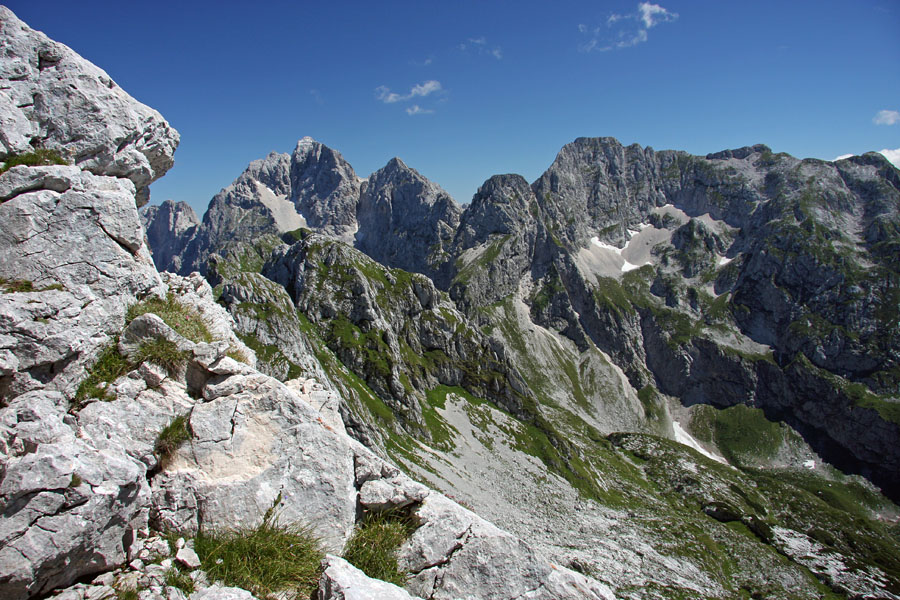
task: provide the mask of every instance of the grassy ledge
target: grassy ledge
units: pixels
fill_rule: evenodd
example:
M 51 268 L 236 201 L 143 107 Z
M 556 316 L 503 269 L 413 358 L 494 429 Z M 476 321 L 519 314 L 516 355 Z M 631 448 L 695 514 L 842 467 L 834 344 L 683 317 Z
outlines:
M 38 149 L 32 152 L 15 155 L 8 157 L 2 167 L 0 167 L 0 174 L 4 173 L 13 167 L 21 165 L 30 166 L 63 165 L 69 164 L 56 150 L 44 149 Z
M 125 319 L 130 322 L 139 316 L 149 313 L 155 314 L 180 335 L 194 342 L 212 342 L 213 338 L 207 325 L 196 310 L 177 301 L 173 295 L 169 294 L 165 299 L 152 297 L 129 307 Z

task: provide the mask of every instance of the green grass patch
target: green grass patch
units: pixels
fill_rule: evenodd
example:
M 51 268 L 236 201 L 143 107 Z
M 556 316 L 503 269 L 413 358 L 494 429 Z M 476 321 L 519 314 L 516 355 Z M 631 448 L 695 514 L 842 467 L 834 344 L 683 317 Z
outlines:
M 195 309 L 178 302 L 173 295 L 169 294 L 165 299 L 153 297 L 129 307 L 126 316 L 128 322 L 144 314 L 152 313 L 158 316 L 175 331 L 184 337 L 194 342 L 212 342 L 213 338 L 206 323 Z
M 765 461 L 773 457 L 784 442 L 785 431 L 782 424 L 768 420 L 761 409 L 753 408 L 740 404 L 724 409 L 718 409 L 708 405 L 695 407 L 689 427 L 693 435 L 702 441 L 715 444 L 730 463 L 751 466 L 759 461 Z
M 89 398 L 95 398 L 103 400 L 113 400 L 106 387 L 119 377 L 126 374 L 132 367 L 131 363 L 118 352 L 118 342 L 115 338 L 111 344 L 104 348 L 100 353 L 97 360 L 89 370 L 86 379 L 82 381 L 76 392 L 75 401 L 75 406 L 80 407 Z
M 186 415 L 181 415 L 174 418 L 159 434 L 155 443 L 154 450 L 159 462 L 160 468 L 165 469 L 171 462 L 179 446 L 190 439 L 192 435 Z
M 250 591 L 259 598 L 264 598 L 282 591 L 295 592 L 297 598 L 308 598 L 317 588 L 321 560 L 325 557 L 319 541 L 308 528 L 297 525 L 280 525 L 270 512 L 256 528 L 217 533 L 202 532 L 195 538 L 194 547 L 210 580 L 222 580 L 226 586 L 239 587 Z
M 345 559 L 371 577 L 402 586 L 406 584 L 408 574 L 399 568 L 396 553 L 401 544 L 407 540 L 418 525 L 405 511 L 392 510 L 378 513 L 368 511 L 357 525 L 353 534 L 347 543 L 344 552 Z
M 189 574 L 181 570 L 177 567 L 173 566 L 165 572 L 164 579 L 165 586 L 181 590 L 185 595 L 189 595 L 195 591 L 195 585 Z
M 36 149 L 35 151 L 11 156 L 7 158 L 0 170 L 0 174 L 4 173 L 13 167 L 22 165 L 29 166 L 66 165 L 69 163 L 60 155 L 59 151 L 48 149 Z
M 0 277 L 0 287 L 3 293 L 16 293 L 39 292 L 54 290 L 65 290 L 61 284 L 56 283 L 41 287 L 36 287 L 32 281 L 28 280 L 8 280 Z
M 141 343 L 139 347 L 135 358 L 136 362 L 150 362 L 165 368 L 170 375 L 176 374 L 186 363 L 190 354 L 186 351 L 180 351 L 174 341 L 158 337 L 151 340 Z

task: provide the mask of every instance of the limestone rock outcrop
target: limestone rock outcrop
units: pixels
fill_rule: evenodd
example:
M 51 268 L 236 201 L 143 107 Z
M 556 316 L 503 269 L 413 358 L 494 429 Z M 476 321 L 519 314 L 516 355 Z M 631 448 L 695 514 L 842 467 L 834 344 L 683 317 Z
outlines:
M 129 180 L 96 175 L 68 166 L 28 167 L 14 167 L 0 177 L 0 277 L 7 282 L 19 282 L 19 292 L 0 294 L 0 356 L 6 365 L 0 373 L 0 398 L 9 399 L 28 390 L 44 388 L 72 393 L 85 367 L 92 363 L 99 350 L 124 324 L 126 306 L 149 294 L 164 294 L 165 286 L 152 263 L 134 202 L 134 186 Z
M 18 397 L 0 411 L 0 577 L 0 594 L 7 598 L 25 598 L 46 593 L 55 588 L 69 585 L 79 578 L 111 569 L 126 561 L 126 542 L 146 519 L 146 508 L 150 495 L 144 465 L 126 454 L 121 446 L 99 449 L 77 436 L 71 417 L 67 416 L 68 402 L 60 392 L 32 391 Z
M 154 110 L 140 103 L 126 93 L 102 70 L 82 58 L 69 48 L 30 28 L 5 7 L 0 7 L 0 124 L 0 158 L 44 148 L 56 150 L 79 167 L 95 174 L 128 178 L 135 184 L 138 205 L 145 204 L 149 196 L 149 184 L 163 175 L 173 165 L 173 154 L 179 142 L 179 134 Z

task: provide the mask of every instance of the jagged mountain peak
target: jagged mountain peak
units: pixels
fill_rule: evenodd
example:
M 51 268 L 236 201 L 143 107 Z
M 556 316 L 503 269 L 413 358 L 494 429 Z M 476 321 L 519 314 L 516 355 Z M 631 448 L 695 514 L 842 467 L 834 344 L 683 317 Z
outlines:
M 446 260 L 445 249 L 451 242 L 463 210 L 448 193 L 397 158 L 393 158 L 382 168 L 370 175 L 361 192 L 357 212 L 359 228 L 355 240 L 356 247 L 383 264 L 436 277 Z

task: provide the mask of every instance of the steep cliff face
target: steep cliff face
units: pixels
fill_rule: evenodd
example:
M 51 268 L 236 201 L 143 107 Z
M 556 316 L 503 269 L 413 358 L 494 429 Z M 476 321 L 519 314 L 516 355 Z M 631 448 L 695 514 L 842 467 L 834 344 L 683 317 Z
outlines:
M 363 187 L 357 211 L 359 226 L 355 240 L 355 246 L 382 264 L 435 277 L 448 257 L 448 250 L 462 210 L 447 193 L 395 157 L 383 168 L 371 175 Z
M 882 252 L 896 244 L 896 235 L 887 224 L 898 218 L 897 170 L 876 154 L 833 163 L 775 155 L 762 145 L 702 157 L 623 146 L 607 138 L 596 140 L 580 139 L 563 149 L 552 167 L 533 185 L 551 236 L 579 268 L 558 268 L 563 277 L 557 292 L 567 294 L 581 329 L 623 368 L 636 388 L 651 382 L 689 405 L 700 402 L 723 406 L 739 401 L 762 407 L 806 432 L 817 448 L 846 467 L 866 474 L 896 495 L 896 455 L 882 443 L 896 436 L 891 397 L 896 395 L 897 338 L 895 289 L 898 271 Z M 722 386 L 721 372 L 745 372 Z M 580 332 L 567 321 L 567 335 L 578 341 Z M 834 390 L 809 396 L 810 388 Z M 876 461 L 871 449 L 888 452 Z M 547 324 L 550 316 L 539 311 L 536 316 Z M 759 360 L 771 351 L 772 363 Z M 885 422 L 872 428 L 871 418 Z M 815 397 L 815 409 L 804 408 Z
M 353 169 L 338 152 L 308 137 L 304 137 L 298 143 L 291 157 L 291 189 L 290 196 L 297 209 L 305 218 L 307 226 L 346 241 L 351 241 L 357 230 L 357 212 L 361 183 Z
M 183 250 L 194 236 L 199 225 L 200 221 L 193 209 L 185 202 L 176 203 L 170 199 L 159 205 L 147 205 L 141 208 L 140 214 L 147 236 L 149 245 L 153 250 L 153 261 L 159 271 L 178 272 L 181 267 Z

